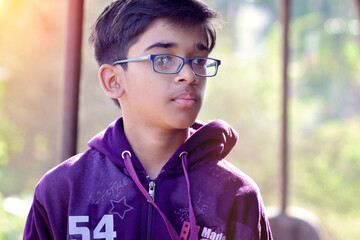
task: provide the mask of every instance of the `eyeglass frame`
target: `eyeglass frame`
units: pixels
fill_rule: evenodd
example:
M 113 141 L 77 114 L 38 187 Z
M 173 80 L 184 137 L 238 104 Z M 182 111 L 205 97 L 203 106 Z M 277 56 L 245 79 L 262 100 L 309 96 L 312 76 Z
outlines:
M 184 58 L 176 55 L 168 54 L 152 54 L 148 55 L 142 56 L 139 57 L 121 60 L 114 61 L 112 65 L 114 66 L 118 64 L 126 63 L 131 62 L 136 62 L 140 61 L 151 60 L 152 64 L 153 71 L 160 74 L 175 74 L 179 73 L 185 64 L 188 63 L 190 66 L 193 72 L 196 76 L 205 77 L 212 77 L 216 76 L 219 67 L 221 63 L 221 60 L 213 58 L 203 57 L 197 57 L 189 59 Z M 182 63 L 175 72 L 168 73 L 162 72 L 155 70 L 154 61 L 157 56 L 171 56 L 179 58 L 182 60 Z M 192 61 L 196 60 L 197 59 L 210 59 L 215 61 L 216 67 L 215 73 L 211 75 L 203 75 L 196 73 L 192 65 Z

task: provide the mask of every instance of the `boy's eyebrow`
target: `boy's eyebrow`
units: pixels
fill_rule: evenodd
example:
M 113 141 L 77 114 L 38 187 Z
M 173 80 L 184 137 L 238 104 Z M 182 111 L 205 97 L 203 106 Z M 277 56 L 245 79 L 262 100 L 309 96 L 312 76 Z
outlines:
M 168 43 L 162 42 L 159 42 L 155 43 L 146 48 L 145 51 L 147 51 L 154 48 L 172 48 L 177 46 L 179 44 L 177 44 L 173 42 L 166 42 Z M 202 43 L 197 43 L 194 48 L 200 51 L 205 51 L 209 52 L 209 48 L 205 45 Z
M 169 48 L 176 47 L 177 45 L 176 43 L 172 42 L 165 43 L 163 42 L 158 42 L 156 43 L 155 43 L 146 48 L 145 51 L 147 51 L 153 48 Z

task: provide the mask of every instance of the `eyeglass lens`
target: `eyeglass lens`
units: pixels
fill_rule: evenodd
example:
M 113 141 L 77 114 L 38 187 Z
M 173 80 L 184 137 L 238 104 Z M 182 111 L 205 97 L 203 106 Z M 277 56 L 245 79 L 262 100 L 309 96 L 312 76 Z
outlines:
M 183 62 L 182 58 L 176 56 L 166 55 L 160 55 L 155 57 L 154 62 L 154 70 L 160 73 L 177 73 L 182 66 Z M 198 75 L 205 76 L 213 76 L 216 74 L 217 68 L 217 63 L 215 60 L 206 58 L 194 58 L 191 63 L 193 71 Z

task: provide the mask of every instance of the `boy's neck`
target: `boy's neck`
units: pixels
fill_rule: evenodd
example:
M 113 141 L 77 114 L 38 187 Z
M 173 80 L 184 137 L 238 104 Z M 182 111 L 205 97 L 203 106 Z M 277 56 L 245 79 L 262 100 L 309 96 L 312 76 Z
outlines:
M 124 131 L 128 141 L 131 145 L 132 149 L 145 169 L 150 179 L 155 179 L 159 174 L 162 168 L 170 158 L 173 154 L 185 141 L 189 136 L 189 129 L 161 130 L 144 126 L 132 126 L 124 121 Z

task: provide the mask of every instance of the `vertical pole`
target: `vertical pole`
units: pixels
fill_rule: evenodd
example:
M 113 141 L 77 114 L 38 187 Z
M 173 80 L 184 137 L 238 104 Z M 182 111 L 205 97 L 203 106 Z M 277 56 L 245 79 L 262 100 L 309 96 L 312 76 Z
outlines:
M 360 33 L 360 0 L 354 0 L 355 9 L 359 24 L 359 29 L 358 29 Z
M 78 112 L 79 94 L 80 73 L 81 63 L 81 49 L 82 35 L 83 13 L 83 0 L 68 0 L 67 32 L 66 39 L 65 65 L 64 94 L 63 119 L 62 126 L 62 148 L 61 159 L 64 160 L 76 153 L 77 133 Z
M 287 207 L 288 197 L 288 69 L 289 47 L 289 28 L 290 8 L 291 0 L 282 0 L 282 13 L 283 35 L 283 55 L 282 78 L 282 112 L 281 135 L 281 212 L 285 213 Z

